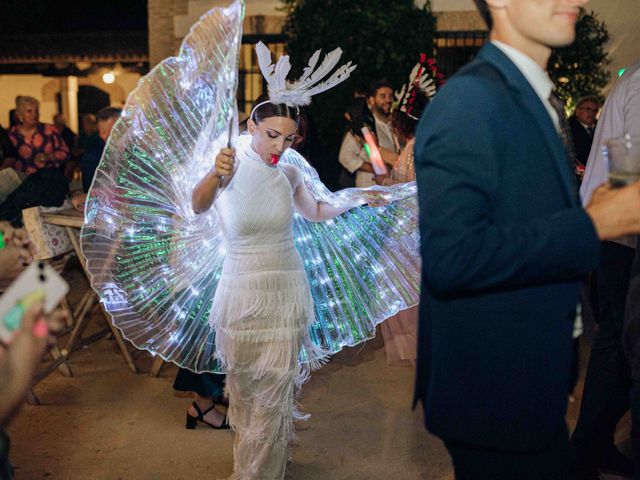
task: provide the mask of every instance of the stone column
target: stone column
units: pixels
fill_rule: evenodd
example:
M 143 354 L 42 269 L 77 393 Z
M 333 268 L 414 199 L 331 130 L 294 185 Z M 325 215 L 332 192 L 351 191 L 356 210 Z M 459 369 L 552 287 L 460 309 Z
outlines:
M 62 114 L 66 117 L 68 127 L 75 132 L 79 132 L 78 109 L 78 78 L 75 76 L 69 76 L 61 80 L 61 92 Z

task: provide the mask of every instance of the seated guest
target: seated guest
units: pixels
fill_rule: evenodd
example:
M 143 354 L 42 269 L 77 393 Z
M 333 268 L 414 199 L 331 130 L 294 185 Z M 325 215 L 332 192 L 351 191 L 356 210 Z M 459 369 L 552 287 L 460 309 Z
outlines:
M 17 154 L 9 138 L 6 130 L 0 124 L 0 165 L 3 165 L 6 160 L 9 164 L 13 162 L 17 156 Z M 5 167 L 0 167 L 0 169 L 3 168 Z
M 76 135 L 67 125 L 65 116 L 60 113 L 53 116 L 54 125 L 70 151 L 72 150 L 75 144 L 76 140 Z
M 21 123 L 11 128 L 8 134 L 11 142 L 17 153 L 17 157 L 10 165 L 5 163 L 5 167 L 11 166 L 17 171 L 30 175 L 43 168 L 49 167 L 64 168 L 70 157 L 70 151 L 53 125 L 41 123 L 39 119 L 39 101 L 29 96 L 19 96 L 16 100 L 17 113 Z
M 92 114 L 87 114 L 82 117 L 82 130 L 78 136 L 74 151 L 74 155 L 79 159 L 87 149 L 98 137 L 96 116 Z
M 121 109 L 110 107 L 105 107 L 98 112 L 96 117 L 97 121 L 98 135 L 87 147 L 80 160 L 80 164 L 82 171 L 82 175 L 83 189 L 85 193 L 89 190 L 108 138 L 114 125 L 121 113 Z

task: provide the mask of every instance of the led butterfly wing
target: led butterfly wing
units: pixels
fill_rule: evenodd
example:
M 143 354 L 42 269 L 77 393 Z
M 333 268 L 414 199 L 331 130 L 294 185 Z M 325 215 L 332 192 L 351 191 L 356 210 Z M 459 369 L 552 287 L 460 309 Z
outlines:
M 296 165 L 302 173 L 305 184 L 316 199 L 339 207 L 361 204 L 380 196 L 391 204 L 376 208 L 365 206 L 357 207 L 329 221 L 316 223 L 307 221 L 296 213 L 294 220 L 294 236 L 306 270 L 314 302 L 316 319 L 311 328 L 311 337 L 315 344 L 334 354 L 345 346 L 353 346 L 374 336 L 376 325 L 399 311 L 417 304 L 419 300 L 420 280 L 419 236 L 417 227 L 418 211 L 415 182 L 386 187 L 373 187 L 365 189 L 347 189 L 333 194 L 322 184 L 315 170 L 294 150 L 289 148 L 280 161 Z M 300 361 L 311 361 L 313 353 L 302 351 Z
M 221 270 L 224 251 L 214 209 L 196 217 L 191 208 L 191 193 L 196 182 L 212 167 L 214 153 L 238 135 L 235 90 L 244 5 L 242 1 L 237 1 L 228 8 L 213 8 L 197 22 L 183 42 L 178 56 L 166 59 L 141 80 L 129 97 L 121 117 L 115 125 L 106 147 L 89 194 L 81 240 L 92 285 L 113 322 L 134 345 L 195 371 L 216 371 L 219 367 L 214 357 L 214 334 L 208 323 L 210 306 Z

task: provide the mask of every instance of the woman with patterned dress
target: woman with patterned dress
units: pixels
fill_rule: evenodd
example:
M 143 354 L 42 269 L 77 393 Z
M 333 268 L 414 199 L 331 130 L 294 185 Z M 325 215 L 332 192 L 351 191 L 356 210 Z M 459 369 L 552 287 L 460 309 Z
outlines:
M 17 158 L 4 166 L 14 168 L 17 172 L 22 172 L 28 176 L 43 168 L 63 168 L 70 157 L 70 152 L 67 146 L 54 126 L 49 124 L 44 124 L 39 121 L 39 101 L 29 96 L 19 96 L 16 100 L 17 113 L 20 123 L 9 130 L 8 134 L 17 154 Z

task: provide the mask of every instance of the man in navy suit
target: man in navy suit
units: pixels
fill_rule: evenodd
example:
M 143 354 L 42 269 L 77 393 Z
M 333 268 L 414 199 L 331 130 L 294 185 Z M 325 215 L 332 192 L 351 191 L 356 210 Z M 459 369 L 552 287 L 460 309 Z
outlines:
M 614 190 L 604 186 L 598 189 L 586 210 L 578 202 L 569 129 L 545 69 L 552 47 L 566 46 L 574 40 L 577 15 L 587 0 L 475 0 L 490 29 L 490 41 L 473 61 L 450 80 L 429 105 L 418 126 L 415 154 L 420 208 L 420 225 L 423 272 L 417 368 L 416 399 L 423 402 L 427 429 L 443 439 L 451 455 L 458 480 L 566 479 L 567 430 L 564 419 L 571 354 L 571 339 L 581 279 L 598 265 L 601 240 L 640 231 L 640 183 Z

